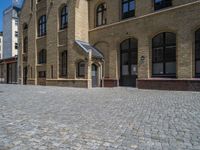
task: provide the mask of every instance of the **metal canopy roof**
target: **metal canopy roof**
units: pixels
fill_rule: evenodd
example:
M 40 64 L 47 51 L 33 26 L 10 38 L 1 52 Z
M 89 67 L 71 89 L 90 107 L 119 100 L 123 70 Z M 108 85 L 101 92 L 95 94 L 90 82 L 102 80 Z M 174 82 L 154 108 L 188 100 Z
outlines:
M 92 51 L 92 57 L 97 58 L 104 58 L 103 54 L 97 49 L 89 44 L 89 43 L 83 41 L 77 40 L 75 40 L 75 43 L 79 45 L 77 46 L 80 46 L 83 51 L 84 49 L 84 52 L 89 53 L 89 51 Z

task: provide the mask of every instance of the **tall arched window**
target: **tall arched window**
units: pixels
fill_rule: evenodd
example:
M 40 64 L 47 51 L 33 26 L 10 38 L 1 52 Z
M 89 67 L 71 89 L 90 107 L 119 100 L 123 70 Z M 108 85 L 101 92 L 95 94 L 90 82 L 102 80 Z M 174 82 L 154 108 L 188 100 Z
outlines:
M 168 7 L 172 6 L 172 0 L 154 0 L 154 10 L 158 10 Z
M 105 25 L 107 21 L 106 16 L 106 12 L 107 8 L 106 7 L 106 3 L 102 3 L 99 5 L 98 6 L 96 10 L 96 26 L 98 26 Z
M 62 77 L 66 77 L 67 75 L 67 59 L 68 55 L 67 57 L 67 51 L 64 51 L 60 53 L 60 76 Z
M 153 76 L 166 77 L 176 77 L 176 36 L 174 33 L 164 32 L 165 33 L 161 33 L 154 37 L 152 41 L 152 74 Z
M 131 18 L 129 17 L 134 17 L 135 15 L 135 0 L 122 0 L 122 19 Z
M 84 61 L 80 61 L 77 65 L 77 77 L 83 77 L 81 78 L 85 77 L 85 62 Z
M 68 8 L 69 7 L 65 6 L 61 9 L 60 16 L 60 29 L 63 29 L 67 27 L 68 21 Z
M 46 64 L 46 56 L 47 58 L 46 54 L 46 50 L 44 49 L 40 51 L 39 54 L 38 64 Z
M 25 54 L 28 50 L 28 37 L 25 37 L 23 43 L 23 48 Z
M 38 35 L 39 37 L 42 36 L 46 35 L 46 15 L 44 15 L 40 17 L 38 23 Z
M 198 29 L 195 34 L 195 67 L 196 69 L 195 68 L 196 76 L 196 77 L 200 77 L 200 29 Z

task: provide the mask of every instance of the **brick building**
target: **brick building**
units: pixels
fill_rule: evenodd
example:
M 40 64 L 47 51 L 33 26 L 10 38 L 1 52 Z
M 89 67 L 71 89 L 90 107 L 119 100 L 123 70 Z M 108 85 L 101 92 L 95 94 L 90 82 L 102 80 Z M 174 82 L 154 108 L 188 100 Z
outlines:
M 162 89 L 187 90 L 200 90 L 200 81 L 198 77 L 200 76 L 200 0 L 97 0 L 25 0 L 21 11 L 19 31 L 20 35 L 19 68 L 19 81 L 23 84 L 46 85 L 71 86 L 74 87 L 100 87 L 130 86 L 139 88 Z

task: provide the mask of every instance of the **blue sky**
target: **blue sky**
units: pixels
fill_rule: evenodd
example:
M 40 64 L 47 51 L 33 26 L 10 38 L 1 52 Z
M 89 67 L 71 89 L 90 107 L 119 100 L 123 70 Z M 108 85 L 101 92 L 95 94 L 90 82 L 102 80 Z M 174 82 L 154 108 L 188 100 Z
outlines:
M 12 2 L 13 1 L 19 1 L 21 4 L 23 1 L 24 0 L 0 0 L 0 31 L 2 31 L 2 24 L 3 20 L 2 15 L 3 17 L 3 11 L 10 6 L 11 6 Z
M 3 18 L 2 17 L 4 9 L 5 9 L 11 5 L 11 1 L 13 0 L 0 0 L 0 31 L 2 31 L 2 24 Z

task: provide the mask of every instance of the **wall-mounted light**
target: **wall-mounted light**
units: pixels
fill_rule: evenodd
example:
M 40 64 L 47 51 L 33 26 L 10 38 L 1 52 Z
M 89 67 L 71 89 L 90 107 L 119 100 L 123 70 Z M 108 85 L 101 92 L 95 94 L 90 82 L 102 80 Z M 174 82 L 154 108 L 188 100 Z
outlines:
M 145 56 L 141 56 L 140 59 L 141 64 L 144 63 L 145 59 Z

